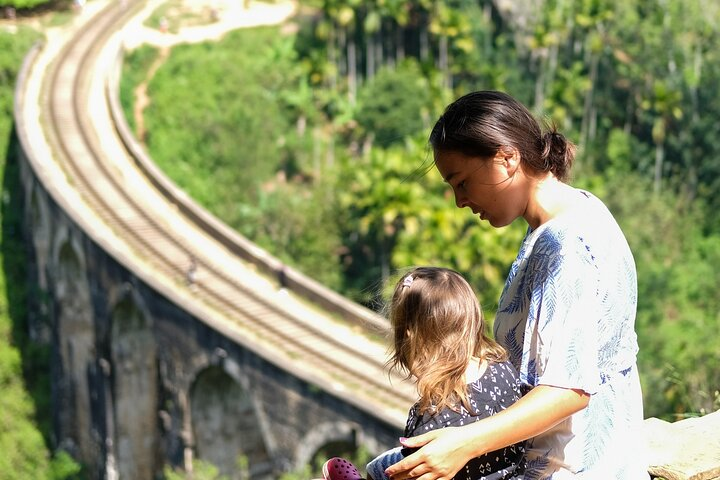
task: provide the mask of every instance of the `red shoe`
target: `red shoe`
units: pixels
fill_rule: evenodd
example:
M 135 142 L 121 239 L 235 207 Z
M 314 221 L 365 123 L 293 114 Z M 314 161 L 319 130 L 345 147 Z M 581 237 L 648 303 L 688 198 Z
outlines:
M 323 476 L 324 480 L 363 480 L 363 478 L 352 463 L 340 457 L 334 457 L 325 462 L 322 468 Z

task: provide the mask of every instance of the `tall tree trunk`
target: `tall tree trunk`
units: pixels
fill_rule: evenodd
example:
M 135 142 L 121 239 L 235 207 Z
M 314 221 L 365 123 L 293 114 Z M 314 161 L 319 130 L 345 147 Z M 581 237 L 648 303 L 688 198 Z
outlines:
M 383 23 L 386 34 L 384 38 L 385 42 L 383 45 L 383 50 L 384 66 L 393 68 L 395 65 L 395 47 L 394 43 L 395 39 L 394 26 L 388 21 L 384 21 Z
M 624 121 L 623 132 L 628 135 L 632 132 L 631 131 L 633 122 L 634 113 L 634 100 L 633 93 L 631 90 L 628 94 L 628 98 L 626 106 L 625 123 Z
M 664 142 L 656 142 L 654 177 L 654 193 L 659 193 L 661 189 L 661 185 L 663 165 L 665 152 L 664 146 Z
M 333 24 L 331 23 L 329 28 L 328 39 L 328 48 L 327 52 L 329 65 L 336 67 L 338 66 L 336 43 L 336 30 Z M 331 72 L 329 78 L 329 86 L 332 91 L 337 91 L 337 74 L 336 76 L 337 68 L 331 68 Z
M 537 113 L 542 110 L 544 102 L 545 90 L 545 78 L 546 70 L 545 65 L 546 61 L 544 56 L 539 58 L 537 63 L 538 67 L 536 75 L 534 97 L 534 109 Z
M 322 149 L 322 134 L 319 127 L 313 125 L 312 132 L 312 154 L 313 168 L 315 180 L 319 182 L 322 177 L 321 159 Z
M 583 109 L 583 115 L 581 127 L 581 144 L 586 145 L 589 139 L 589 135 L 593 104 L 594 90 L 597 78 L 599 61 L 599 55 L 594 53 L 590 53 L 590 58 L 589 87 L 585 95 Z
M 489 2 L 483 6 L 483 20 L 486 26 L 485 34 L 483 40 L 483 53 L 489 54 L 492 50 L 492 14 L 491 3 Z
M 428 59 L 430 47 L 429 46 L 429 34 L 428 30 L 427 19 L 423 17 L 423 20 L 419 26 L 419 52 L 421 61 L 425 61 Z
M 548 62 L 547 72 L 545 80 L 545 88 L 547 91 L 547 86 L 553 84 L 557 70 L 558 60 L 559 47 L 558 43 L 554 43 L 549 49 Z
M 400 63 L 405 57 L 404 32 L 403 27 L 397 24 L 393 27 L 395 28 L 396 56 L 396 63 Z
M 365 47 L 366 51 L 366 70 L 365 75 L 368 80 L 374 77 L 375 71 L 375 40 L 376 34 L 366 32 L 366 37 L 365 35 L 366 43 Z
M 334 126 L 331 130 L 331 133 L 329 137 L 328 148 L 326 156 L 326 166 L 328 170 L 333 169 L 335 157 L 334 153 L 335 141 L 336 132 Z
M 384 39 L 382 27 L 379 32 L 377 40 L 375 44 L 375 61 L 378 69 L 383 66 L 384 58 L 383 47 L 383 41 Z
M 357 69 L 356 46 L 355 37 L 351 35 L 349 40 L 347 43 L 347 61 L 348 83 L 348 97 L 351 103 L 355 105 L 357 93 Z
M 448 37 L 444 34 L 439 37 L 439 52 L 438 67 L 442 73 L 442 77 L 443 87 L 450 88 L 451 80 L 450 82 L 449 61 L 449 56 Z
M 389 247 L 385 246 L 387 242 L 383 236 L 381 241 L 380 250 L 381 276 L 382 283 L 384 286 L 387 282 L 390 276 L 389 252 L 388 253 Z
M 692 107 L 692 120 L 696 122 L 699 118 L 698 107 L 698 86 L 700 82 L 702 71 L 703 56 L 702 55 L 701 46 L 698 44 L 695 49 L 694 54 L 693 70 L 694 74 L 694 81 L 690 88 L 690 92 Z
M 337 49 L 339 53 L 337 60 L 337 69 L 340 76 L 343 77 L 347 75 L 347 61 L 346 56 L 347 32 L 345 27 L 340 26 L 338 30 L 338 47 Z

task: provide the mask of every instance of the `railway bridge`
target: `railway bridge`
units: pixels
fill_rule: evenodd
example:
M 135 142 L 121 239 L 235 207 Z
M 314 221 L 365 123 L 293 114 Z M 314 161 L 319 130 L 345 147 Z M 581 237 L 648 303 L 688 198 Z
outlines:
M 93 479 L 156 479 L 166 464 L 191 470 L 194 458 L 209 461 L 232 478 L 273 478 L 306 464 L 317 451 L 340 444 L 363 446 L 372 454 L 395 444 L 415 392 L 405 380 L 389 375 L 385 369 L 387 321 L 286 266 L 221 223 L 181 191 L 158 170 L 130 132 L 120 109 L 117 92 L 125 26 L 143 9 L 143 2 L 97 0 L 69 27 L 50 35 L 27 56 L 18 83 L 15 100 L 16 131 L 21 145 L 21 174 L 24 193 L 24 222 L 36 291 L 33 296 L 31 336 L 51 345 L 55 441 L 84 464 Z

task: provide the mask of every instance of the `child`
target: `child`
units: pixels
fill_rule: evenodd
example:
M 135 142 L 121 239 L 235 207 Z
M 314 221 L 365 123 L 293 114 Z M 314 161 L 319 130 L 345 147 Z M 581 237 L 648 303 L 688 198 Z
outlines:
M 389 317 L 393 331 L 394 353 L 390 361 L 391 368 L 396 368 L 415 378 L 420 399 L 410 410 L 404 435 L 409 437 L 421 434 L 433 429 L 464 425 L 494 414 L 508 407 L 520 398 L 520 384 L 514 367 L 508 362 L 505 350 L 486 335 L 483 315 L 474 292 L 461 275 L 449 269 L 432 267 L 418 267 L 405 274 L 396 285 L 390 305 Z M 479 479 L 496 480 L 513 478 L 522 474 L 524 449 L 521 443 L 473 459 L 456 475 L 456 479 Z M 367 465 L 368 478 L 375 480 L 385 479 L 384 470 L 413 451 L 398 447 L 380 455 Z M 328 480 L 348 480 L 361 478 L 356 469 L 347 461 L 336 457 L 327 461 L 323 468 L 324 478 Z

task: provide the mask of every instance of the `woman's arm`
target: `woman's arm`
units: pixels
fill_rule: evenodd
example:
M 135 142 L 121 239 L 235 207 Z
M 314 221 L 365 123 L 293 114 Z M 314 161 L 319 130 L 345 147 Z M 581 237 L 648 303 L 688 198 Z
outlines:
M 421 447 L 423 448 L 387 469 L 386 473 L 394 480 L 417 478 L 421 480 L 449 480 L 470 460 L 485 453 L 503 448 L 538 435 L 548 430 L 569 416 L 585 408 L 589 404 L 590 396 L 583 391 L 543 385 L 538 385 L 517 402 L 503 411 L 480 421 L 460 427 L 452 427 L 441 429 L 408 439 L 403 444 L 408 447 Z

